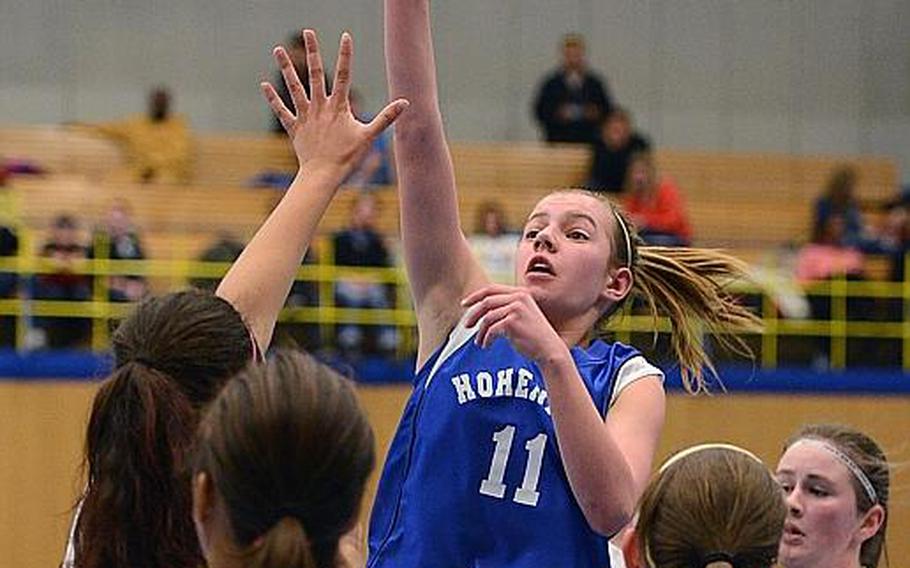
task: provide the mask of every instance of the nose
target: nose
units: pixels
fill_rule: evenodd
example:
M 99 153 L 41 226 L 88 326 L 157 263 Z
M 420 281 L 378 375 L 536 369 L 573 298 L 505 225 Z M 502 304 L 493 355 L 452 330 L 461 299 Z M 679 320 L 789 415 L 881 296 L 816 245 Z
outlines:
M 785 495 L 785 503 L 787 507 L 789 515 L 796 517 L 800 517 L 804 511 L 798 489 L 795 488 Z
M 548 229 L 542 229 L 537 234 L 534 241 L 534 250 L 537 251 L 546 250 L 552 253 L 555 249 L 555 243 Z

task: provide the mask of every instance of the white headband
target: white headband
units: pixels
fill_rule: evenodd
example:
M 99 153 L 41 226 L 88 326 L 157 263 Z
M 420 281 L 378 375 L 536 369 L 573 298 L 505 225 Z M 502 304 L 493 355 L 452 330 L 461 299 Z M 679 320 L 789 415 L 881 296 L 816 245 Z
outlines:
M 631 240 L 629 230 L 618 209 L 614 207 L 613 211 L 619 225 L 623 233 L 627 254 L 627 258 L 626 267 L 630 269 L 632 268 L 632 251 Z
M 878 497 L 874 487 L 866 473 L 844 452 L 834 445 L 823 439 L 809 437 L 797 440 L 791 447 L 801 444 L 809 444 L 815 447 L 825 450 L 833 456 L 844 465 L 859 482 L 867 496 L 874 505 L 878 503 Z

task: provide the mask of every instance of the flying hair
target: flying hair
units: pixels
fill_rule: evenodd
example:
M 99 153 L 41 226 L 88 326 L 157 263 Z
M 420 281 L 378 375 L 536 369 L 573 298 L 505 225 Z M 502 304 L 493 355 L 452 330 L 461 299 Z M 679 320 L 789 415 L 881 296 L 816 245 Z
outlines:
M 675 359 L 679 363 L 684 387 L 691 393 L 708 392 L 708 376 L 717 377 L 717 372 L 702 342 L 704 333 L 713 334 L 721 346 L 737 354 L 751 358 L 753 353 L 737 333 L 756 333 L 762 330 L 761 320 L 739 302 L 729 288 L 735 282 L 749 280 L 749 268 L 744 262 L 722 251 L 702 248 L 647 246 L 637 233 L 634 226 L 618 206 L 598 193 L 583 189 L 570 189 L 576 192 L 591 196 L 604 203 L 612 213 L 616 221 L 612 235 L 615 265 L 630 268 L 634 282 L 630 294 L 605 314 L 596 326 L 603 333 L 610 319 L 630 297 L 641 297 L 655 321 L 665 315 L 671 323 L 671 344 Z

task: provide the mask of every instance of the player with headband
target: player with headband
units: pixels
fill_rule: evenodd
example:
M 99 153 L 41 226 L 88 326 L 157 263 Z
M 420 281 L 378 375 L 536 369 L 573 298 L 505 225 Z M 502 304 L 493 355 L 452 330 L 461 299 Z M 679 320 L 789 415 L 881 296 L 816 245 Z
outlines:
M 780 546 L 780 565 L 785 568 L 877 568 L 885 548 L 890 486 L 890 467 L 886 455 L 871 437 L 850 427 L 828 424 L 805 426 L 789 439 L 777 468 L 777 477 L 786 495 L 788 516 Z

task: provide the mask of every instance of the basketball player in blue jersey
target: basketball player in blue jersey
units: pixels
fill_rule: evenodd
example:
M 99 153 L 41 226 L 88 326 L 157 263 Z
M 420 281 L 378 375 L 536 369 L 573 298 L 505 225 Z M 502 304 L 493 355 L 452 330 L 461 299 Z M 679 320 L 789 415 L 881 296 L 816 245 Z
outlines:
M 646 483 L 666 411 L 661 372 L 629 346 L 593 340 L 594 330 L 634 292 L 671 317 L 676 351 L 692 391 L 705 386 L 701 368 L 709 363 L 696 335 L 702 324 L 709 330 L 729 324 L 751 327 L 756 319 L 725 296 L 721 282 L 740 275 L 741 266 L 729 257 L 704 251 L 642 248 L 632 226 L 612 204 L 582 190 L 557 191 L 541 200 L 528 217 L 516 256 L 516 287 L 492 284 L 475 260 L 460 227 L 454 175 L 439 110 L 427 0 L 385 0 L 386 54 L 391 96 L 408 98 L 412 107 L 396 122 L 396 139 L 403 248 L 418 321 L 419 341 L 416 381 L 387 458 L 371 517 L 368 568 L 608 567 L 607 537 L 627 525 Z

